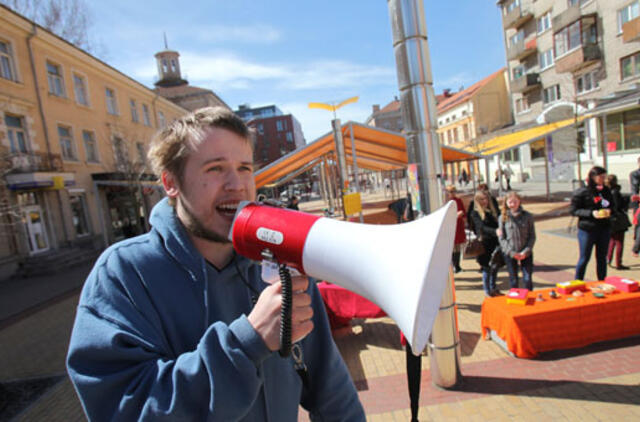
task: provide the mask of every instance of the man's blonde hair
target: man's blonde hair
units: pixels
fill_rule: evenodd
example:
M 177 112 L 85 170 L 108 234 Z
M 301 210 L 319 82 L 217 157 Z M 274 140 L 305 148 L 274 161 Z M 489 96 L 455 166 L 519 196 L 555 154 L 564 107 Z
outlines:
M 225 129 L 247 140 L 248 144 L 253 148 L 252 141 L 252 132 L 246 125 L 242 119 L 226 108 L 220 107 L 206 107 L 194 111 L 176 120 L 155 135 L 151 142 L 148 157 L 150 163 L 155 174 L 160 178 L 163 171 L 168 171 L 181 182 L 185 165 L 188 157 L 197 147 L 204 138 L 206 130 L 210 128 L 218 128 Z

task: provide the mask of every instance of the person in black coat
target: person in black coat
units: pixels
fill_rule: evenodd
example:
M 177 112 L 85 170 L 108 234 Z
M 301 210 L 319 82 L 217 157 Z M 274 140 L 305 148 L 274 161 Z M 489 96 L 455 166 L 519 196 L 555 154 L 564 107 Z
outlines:
M 580 256 L 576 266 L 575 275 L 575 280 L 584 280 L 584 276 L 594 245 L 596 250 L 597 280 L 605 280 L 607 273 L 607 254 L 609 242 L 611 236 L 610 219 L 613 206 L 613 199 L 610 189 L 605 185 L 606 169 L 595 165 L 588 173 L 587 186 L 577 189 L 572 196 L 570 214 L 578 217 L 578 237 L 580 252 Z
M 622 253 L 624 245 L 624 239 L 625 233 L 631 225 L 627 214 L 628 212 L 629 199 L 621 194 L 621 188 L 615 175 L 611 174 L 607 176 L 606 184 L 611 191 L 613 202 L 611 221 L 611 237 L 609 243 L 607 257 L 607 261 L 611 267 L 614 250 L 615 254 L 616 264 L 615 268 L 619 270 L 627 270 L 630 268 L 622 264 Z
M 488 186 L 486 183 L 480 183 L 477 187 L 478 191 L 483 191 L 489 196 L 491 203 L 495 210 L 499 210 L 500 208 L 496 198 L 492 196 Z M 473 224 L 472 216 L 472 212 L 475 206 L 475 200 L 471 200 L 469 204 L 467 212 L 467 224 L 470 230 L 475 231 Z
M 495 296 L 500 294 L 496 287 L 497 268 L 491 266 L 490 263 L 492 254 L 498 245 L 498 239 L 497 235 L 499 210 L 493 203 L 489 194 L 485 191 L 479 190 L 474 197 L 474 204 L 471 217 L 475 233 L 482 243 L 485 249 L 484 253 L 476 258 L 482 270 L 483 287 L 486 296 L 490 297 Z

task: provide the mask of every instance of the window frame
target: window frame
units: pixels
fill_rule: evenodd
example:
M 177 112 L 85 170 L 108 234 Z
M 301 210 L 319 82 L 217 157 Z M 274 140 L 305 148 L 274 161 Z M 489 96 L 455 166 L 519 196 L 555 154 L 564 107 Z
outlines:
M 540 72 L 548 69 L 554 66 L 555 64 L 554 52 L 554 48 L 552 47 L 538 54 L 538 60 Z M 549 61 L 545 58 L 547 54 L 550 59 L 550 63 L 543 67 L 542 65 L 543 61 L 546 63 Z
M 132 98 L 131 97 L 129 103 L 130 109 L 131 119 L 133 123 L 139 123 L 140 121 L 137 106 L 136 100 Z
M 0 51 L 0 77 L 7 80 L 14 82 L 19 82 L 18 74 L 13 45 L 13 42 L 3 37 L 0 39 L 0 43 L 5 44 L 7 48 L 7 52 Z M 8 76 L 4 74 L 3 65 L 5 62 L 1 59 L 6 58 L 6 64 L 7 68 L 10 73 Z
M 523 95 L 523 96 L 514 100 L 514 110 L 516 111 L 516 115 L 524 114 L 530 112 L 531 110 L 531 106 L 529 102 L 527 97 Z M 519 107 L 519 104 L 522 104 L 522 108 Z
M 538 35 L 542 34 L 546 32 L 552 28 L 551 11 L 549 10 L 544 13 L 538 18 L 536 18 L 536 34 Z M 541 22 L 546 22 L 546 26 L 542 25 L 544 26 L 541 31 L 539 23 Z
M 4 115 L 4 124 L 6 128 L 6 135 L 9 141 L 9 150 L 11 154 L 28 154 L 30 151 L 30 145 L 27 131 L 25 126 L 26 120 L 24 116 L 6 113 Z M 20 126 L 10 126 L 7 120 L 7 116 L 18 120 Z M 22 134 L 22 143 L 20 141 L 17 134 Z M 20 148 L 21 143 L 25 148 Z M 14 147 L 14 141 L 16 145 Z
M 64 79 L 64 71 L 62 65 L 54 61 L 47 59 L 45 62 L 45 69 L 46 71 L 49 89 L 48 94 L 61 98 L 67 98 L 66 89 Z M 56 73 L 51 72 L 51 67 L 57 71 Z
M 85 159 L 87 163 L 99 163 L 100 161 L 98 146 L 94 131 L 86 130 L 82 130 L 82 135 L 83 143 L 85 154 Z M 91 148 L 95 157 L 90 157 L 88 152 L 89 150 L 88 145 L 89 143 L 86 135 L 89 135 L 89 140 L 94 144 Z
M 164 111 L 158 110 L 157 114 L 158 124 L 158 129 L 163 129 L 165 126 L 166 128 L 166 118 L 163 112 Z
M 69 195 L 69 203 L 70 207 L 73 226 L 76 231 L 76 236 L 80 238 L 85 237 L 91 235 L 91 228 L 89 220 L 89 217 L 86 200 L 84 193 L 75 193 Z M 73 207 L 75 203 L 79 204 L 80 216 L 78 216 L 84 223 L 85 229 L 86 227 L 86 232 L 82 233 L 78 232 L 78 226 L 73 222 L 73 218 L 76 217 L 73 213 L 77 210 Z
M 629 55 L 619 58 L 620 74 L 620 81 L 622 82 L 630 80 L 640 76 L 640 51 L 637 51 Z M 627 59 L 631 60 L 630 65 L 631 63 L 631 68 L 636 70 L 636 72 L 632 72 L 632 74 L 628 76 L 624 77 L 624 69 L 623 62 Z
M 543 96 L 542 94 L 544 104 L 552 104 L 562 99 L 561 93 L 561 89 L 560 84 L 554 84 L 554 85 L 544 88 L 543 89 Z M 549 90 L 553 90 L 554 94 L 554 98 L 550 101 L 548 98 L 547 92 L 553 92 Z
M 78 161 L 77 155 L 77 151 L 74 139 L 72 126 L 67 124 L 59 123 L 55 126 L 57 127 L 58 138 L 61 154 L 63 161 Z M 61 130 L 68 130 L 68 136 L 64 136 L 61 132 Z M 68 141 L 68 146 L 66 145 L 64 141 Z M 70 152 L 70 155 L 67 154 Z
M 617 10 L 616 14 L 618 34 L 621 34 L 623 31 L 623 27 L 624 23 L 628 22 L 640 16 L 640 0 L 634 0 L 621 8 Z M 629 9 L 629 15 L 628 21 L 622 22 L 622 11 Z M 634 4 L 636 12 L 635 10 L 636 15 L 631 17 Z
M 151 127 L 150 112 L 149 107 L 146 103 L 142 103 L 143 124 L 148 127 Z
M 600 80 L 596 78 L 598 70 L 591 70 L 580 75 L 574 78 L 574 87 L 576 95 L 581 95 L 589 93 L 595 91 L 599 89 L 599 84 Z M 583 88 L 587 82 L 587 79 L 592 88 L 579 90 L 578 88 L 581 80 L 582 82 Z
M 77 104 L 88 107 L 90 107 L 88 86 L 87 77 L 75 71 L 72 71 L 72 79 L 74 94 L 74 98 Z M 84 96 L 84 102 L 80 101 L 78 97 L 78 86 L 80 86 L 82 93 Z M 80 79 L 81 83 L 80 85 L 77 84 L 77 79 Z
M 107 109 L 107 113 L 112 115 L 119 116 L 119 110 L 117 100 L 117 94 L 114 88 L 107 87 L 105 89 L 105 100 Z M 113 93 L 110 97 L 109 92 Z

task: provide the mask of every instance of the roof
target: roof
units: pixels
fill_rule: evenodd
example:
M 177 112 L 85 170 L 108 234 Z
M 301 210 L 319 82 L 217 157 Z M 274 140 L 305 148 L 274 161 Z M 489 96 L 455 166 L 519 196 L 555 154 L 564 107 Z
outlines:
M 498 76 L 502 75 L 505 69 L 503 68 L 496 72 L 467 88 L 440 102 L 437 107 L 438 114 L 442 113 L 462 103 L 470 100 L 476 92 L 486 85 Z
M 401 134 L 354 122 L 348 122 L 342 125 L 342 133 L 347 164 L 351 164 L 353 160 L 351 140 L 353 136 L 356 153 L 356 162 L 358 167 L 373 170 L 389 170 L 405 168 L 408 160 L 405 136 Z M 256 188 L 271 184 L 280 184 L 320 163 L 328 155 L 335 156 L 335 145 L 333 132 L 330 132 L 301 148 L 295 150 L 256 172 L 255 176 Z M 448 162 L 469 160 L 477 158 L 476 154 L 443 145 L 442 149 L 443 161 Z

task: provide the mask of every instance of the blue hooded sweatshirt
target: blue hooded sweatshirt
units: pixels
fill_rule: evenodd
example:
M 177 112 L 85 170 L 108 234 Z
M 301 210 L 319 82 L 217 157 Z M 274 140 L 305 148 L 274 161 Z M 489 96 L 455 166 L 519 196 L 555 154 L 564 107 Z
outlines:
M 332 339 L 322 300 L 315 284 L 311 283 L 308 292 L 312 298 L 314 330 L 300 342 L 310 377 L 310 388 L 304 388 L 291 358 L 281 358 L 278 353 L 269 351 L 246 317 L 252 309 L 251 292 L 242 278 L 258 292 L 266 287 L 260 276 L 259 265 L 237 255 L 225 268 L 219 270 L 208 264 L 189 239 L 172 206 L 164 199 L 154 207 L 150 221 L 153 228 L 149 233 L 112 245 L 98 259 L 84 286 L 78 306 L 67 358 L 67 369 L 89 420 L 250 421 L 297 421 L 299 404 L 309 411 L 313 421 L 364 421 L 364 413 L 345 365 Z

